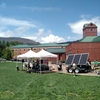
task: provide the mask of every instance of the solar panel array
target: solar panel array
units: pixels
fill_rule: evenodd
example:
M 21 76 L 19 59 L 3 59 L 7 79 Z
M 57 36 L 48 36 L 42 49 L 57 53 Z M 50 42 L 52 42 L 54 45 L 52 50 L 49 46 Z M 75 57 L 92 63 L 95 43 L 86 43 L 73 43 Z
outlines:
M 83 53 L 85 54 L 72 54 L 68 55 L 68 57 L 66 63 L 67 64 L 71 65 L 74 61 L 76 64 L 77 65 L 86 65 L 89 54 L 87 53 Z

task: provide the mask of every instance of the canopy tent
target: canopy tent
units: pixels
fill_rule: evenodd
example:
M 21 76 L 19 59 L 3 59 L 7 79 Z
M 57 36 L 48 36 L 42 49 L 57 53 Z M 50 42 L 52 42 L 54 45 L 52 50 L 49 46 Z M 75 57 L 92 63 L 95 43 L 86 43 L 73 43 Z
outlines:
M 20 54 L 22 55 L 18 55 L 17 58 L 24 58 L 24 54 Z
M 57 58 L 57 55 L 54 54 L 49 52 L 42 49 L 42 50 L 37 53 L 36 53 L 31 50 L 27 52 L 24 54 L 18 55 L 17 58 L 41 58 L 39 59 L 49 57 L 53 57 Z M 40 74 L 41 72 L 41 63 L 40 65 Z M 57 60 L 58 62 L 58 59 Z
M 57 59 L 57 55 L 54 54 L 49 52 L 42 49 L 42 50 L 37 53 L 36 53 L 31 50 L 23 54 L 17 56 L 17 58 L 36 58 L 49 57 L 56 57 Z
M 58 56 L 54 54 L 49 52 L 42 49 L 42 50 L 37 53 L 40 57 L 40 59 L 43 58 L 52 57 L 55 58 L 53 57 L 57 58 L 57 64 L 58 62 Z M 40 74 L 41 72 L 41 64 L 40 66 Z
M 17 58 L 39 58 L 40 56 L 36 53 L 31 50 L 30 50 L 24 54 L 18 55 Z
M 54 54 L 49 52 L 42 49 L 42 50 L 37 53 L 39 57 L 40 55 L 41 59 L 43 57 L 56 57 L 57 59 L 57 55 Z

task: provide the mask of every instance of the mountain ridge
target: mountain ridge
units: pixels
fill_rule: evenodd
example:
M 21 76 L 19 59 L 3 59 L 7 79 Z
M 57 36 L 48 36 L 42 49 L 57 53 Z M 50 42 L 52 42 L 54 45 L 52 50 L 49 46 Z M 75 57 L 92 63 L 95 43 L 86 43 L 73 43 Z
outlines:
M 34 45 L 40 44 L 40 43 L 33 40 L 24 38 L 16 37 L 0 37 L 0 41 L 5 41 L 5 42 L 9 41 L 7 42 L 16 41 L 23 43 L 23 44 Z

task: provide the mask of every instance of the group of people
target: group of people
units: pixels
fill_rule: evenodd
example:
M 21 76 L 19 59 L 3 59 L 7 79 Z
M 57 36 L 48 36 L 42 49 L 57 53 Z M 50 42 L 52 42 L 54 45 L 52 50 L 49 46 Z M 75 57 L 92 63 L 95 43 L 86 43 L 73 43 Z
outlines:
M 29 71 L 34 69 L 35 73 L 38 69 L 39 67 L 39 60 L 33 61 L 35 60 L 31 61 L 28 61 L 26 65 L 23 58 L 22 60 L 22 68 L 24 71 L 25 67 L 27 67 L 27 71 Z
M 32 61 L 34 62 L 29 62 L 27 67 L 29 68 L 27 69 L 31 69 L 35 66 L 38 67 L 34 69 L 38 69 L 39 67 L 39 60 L 35 61 L 37 62 Z M 76 74 L 75 70 L 77 66 L 74 61 L 73 63 L 72 61 L 72 68 L 74 76 L 76 76 Z M 58 71 L 62 71 L 62 63 L 59 59 L 58 66 Z M 93 69 L 95 72 L 95 67 L 99 66 L 98 65 L 98 61 L 96 59 L 94 62 Z M 87 61 L 87 65 L 91 67 L 91 60 L 89 58 Z M 23 68 L 25 65 L 24 64 L 24 60 L 22 60 Z
M 39 60 L 39 59 L 36 60 L 30 59 L 26 62 L 25 63 L 22 59 L 22 70 L 27 72 L 28 73 L 33 72 L 37 73 L 41 71 L 48 71 L 49 70 L 48 61 L 47 61 L 43 59 Z

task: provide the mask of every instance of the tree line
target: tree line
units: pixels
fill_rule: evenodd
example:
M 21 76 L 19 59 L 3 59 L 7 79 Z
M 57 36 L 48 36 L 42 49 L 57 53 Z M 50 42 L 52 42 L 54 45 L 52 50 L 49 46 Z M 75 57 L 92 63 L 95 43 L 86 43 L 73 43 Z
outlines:
M 6 41 L 0 41 L 0 58 L 5 58 L 3 59 L 9 60 L 13 57 L 13 53 L 10 49 L 11 46 L 14 46 L 19 44 L 23 44 L 23 43 L 16 41 L 7 42 L 9 41 L 5 42 Z

